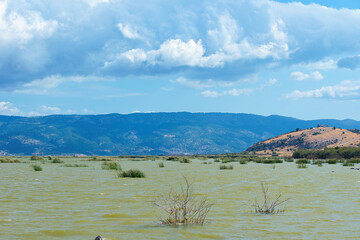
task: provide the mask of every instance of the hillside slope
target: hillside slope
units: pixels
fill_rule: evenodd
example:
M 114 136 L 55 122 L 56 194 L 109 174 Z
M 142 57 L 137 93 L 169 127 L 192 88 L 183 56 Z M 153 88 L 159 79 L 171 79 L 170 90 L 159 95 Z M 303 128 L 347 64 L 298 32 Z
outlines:
M 257 142 L 300 128 L 307 128 L 322 124 L 345 128 L 360 128 L 360 122 L 351 120 L 319 120 L 307 121 L 286 117 L 273 115 L 267 117 L 250 114 L 212 113 L 195 113 L 180 112 L 176 113 L 148 113 L 93 115 L 54 115 L 39 117 L 16 117 L 0 116 L 0 155 L 12 154 L 23 155 L 39 154 L 44 155 L 71 155 L 75 154 L 98 155 L 149 155 L 172 154 L 211 154 L 235 152 L 240 152 Z
M 360 135 L 358 132 L 332 127 L 317 127 L 308 129 L 291 132 L 275 137 L 260 142 L 253 145 L 247 149 L 247 151 L 255 153 L 258 155 L 270 155 L 291 156 L 294 151 L 298 149 L 322 149 L 326 147 L 356 147 L 360 146 Z

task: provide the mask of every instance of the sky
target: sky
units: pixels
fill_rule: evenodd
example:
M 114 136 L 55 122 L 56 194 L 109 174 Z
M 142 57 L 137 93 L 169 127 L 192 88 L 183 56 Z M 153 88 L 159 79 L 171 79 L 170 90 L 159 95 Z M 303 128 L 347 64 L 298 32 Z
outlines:
M 267 116 L 273 114 L 305 119 L 320 119 L 327 118 L 360 120 L 360 0 L 305 0 L 301 1 L 239 0 L 178 0 L 67 0 L 57 1 L 35 0 L 0 0 L 0 115 L 37 116 L 56 114 L 95 114 L 149 112 L 222 112 L 258 114 Z

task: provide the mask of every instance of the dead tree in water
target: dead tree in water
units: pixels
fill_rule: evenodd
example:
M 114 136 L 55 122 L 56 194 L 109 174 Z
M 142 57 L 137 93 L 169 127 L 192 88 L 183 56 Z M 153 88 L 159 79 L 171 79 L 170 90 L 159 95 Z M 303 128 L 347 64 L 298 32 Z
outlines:
M 193 187 L 186 177 L 184 177 L 185 184 L 181 185 L 181 188 L 179 192 L 171 191 L 166 195 L 160 195 L 158 200 L 154 201 L 154 205 L 164 211 L 168 214 L 167 218 L 160 220 L 164 224 L 204 224 L 206 218 L 209 211 L 213 204 L 209 203 L 206 197 L 200 198 L 196 198 L 193 193 Z

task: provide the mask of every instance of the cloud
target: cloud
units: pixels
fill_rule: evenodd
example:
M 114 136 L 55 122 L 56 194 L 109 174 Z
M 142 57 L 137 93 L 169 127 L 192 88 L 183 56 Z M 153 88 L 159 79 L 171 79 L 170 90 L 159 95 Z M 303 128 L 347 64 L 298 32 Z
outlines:
M 52 36 L 58 28 L 58 24 L 57 20 L 45 20 L 38 11 L 18 9 L 11 9 L 10 5 L 10 1 L 2 1 L 0 4 L 0 49 L 1 53 L 0 60 L 0 86 L 6 86 L 15 84 L 19 81 L 29 79 L 29 77 L 35 74 L 40 70 L 44 70 L 48 57 L 46 45 L 46 40 Z
M 274 85 L 278 82 L 278 80 L 274 78 L 270 78 L 268 81 L 261 85 L 258 89 L 261 90 L 267 87 L 270 87 Z
M 337 64 L 339 68 L 346 68 L 352 70 L 354 70 L 360 67 L 360 55 L 356 56 L 354 56 L 342 58 L 339 60 Z
M 264 89 L 265 88 L 270 87 L 274 85 L 278 82 L 278 80 L 274 78 L 270 78 L 270 79 L 256 88 L 234 88 L 221 91 L 215 90 L 206 90 L 201 92 L 200 94 L 205 97 L 210 98 L 215 98 L 223 96 L 232 96 L 249 95 L 255 91 L 260 91 Z M 214 84 L 209 86 L 210 87 L 224 88 L 232 85 L 227 85 L 221 84 L 221 82 L 208 81 L 208 83 Z M 203 85 L 199 85 L 202 87 L 198 87 L 196 88 L 201 88 L 204 86 Z M 196 83 L 201 84 L 201 82 Z M 244 82 L 245 81 L 241 82 L 244 83 Z
M 37 38 L 38 39 L 47 38 L 51 36 L 57 28 L 58 24 L 57 20 L 44 20 L 40 13 L 35 11 L 26 11 L 24 15 L 21 14 L 14 10 L 8 10 L 8 1 L 3 1 L 5 2 L 0 2 L 0 29 L 1 31 L 0 40 L 2 44 L 15 44 L 19 47 L 23 47 L 32 40 Z
M 0 102 L 0 115 L 19 116 L 40 116 L 56 114 L 74 114 L 77 112 L 71 109 L 63 110 L 60 108 L 55 106 L 51 106 L 43 105 L 39 107 L 34 107 L 34 111 L 26 112 L 21 110 L 13 104 L 10 102 Z M 84 113 L 88 112 L 88 110 L 84 111 Z
M 85 0 L 85 2 L 89 4 L 91 7 L 95 7 L 100 4 L 103 3 L 107 3 L 111 0 Z
M 9 102 L 0 102 L 0 115 L 17 115 L 21 113 L 21 112 L 17 107 L 13 106 L 13 104 Z
M 247 95 L 251 94 L 254 90 L 255 89 L 247 88 L 242 89 L 238 89 L 232 88 L 234 89 L 228 90 L 222 91 L 222 92 L 207 90 L 200 93 L 203 96 L 209 98 L 214 98 L 222 96 L 232 96 Z
M 30 116 L 41 116 L 59 114 L 73 114 L 78 113 L 74 110 L 70 109 L 66 110 L 62 110 L 61 108 L 55 106 L 51 106 L 43 105 L 39 107 L 34 111 L 31 111 L 23 115 Z M 86 111 L 83 112 L 86 113 Z
M 129 63 L 134 63 L 136 64 L 145 62 L 150 65 L 162 65 L 171 67 L 184 66 L 200 66 L 207 63 L 205 63 L 207 59 L 203 57 L 205 51 L 200 40 L 197 43 L 193 40 L 189 40 L 188 42 L 184 42 L 179 39 L 170 39 L 161 44 L 160 49 L 154 50 L 146 51 L 142 49 L 132 49 L 123 53 L 112 63 L 106 62 L 104 67 L 106 67 L 112 64 L 116 64 L 118 60 L 128 60 Z
M 309 98 L 320 98 L 343 99 L 358 99 L 360 96 L 360 81 L 344 81 L 340 83 L 340 84 L 332 86 L 324 86 L 318 89 L 306 91 L 302 91 L 296 90 L 285 96 L 288 98 L 294 99 Z
M 274 68 L 289 68 L 301 64 L 309 66 L 313 71 L 334 67 L 334 59 L 343 58 L 338 63 L 338 67 L 357 68 L 357 57 L 349 58 L 348 53 L 357 56 L 360 52 L 360 24 L 360 12 L 356 10 L 327 8 L 316 4 L 305 5 L 297 2 L 283 3 L 267 0 L 257 0 L 241 1 L 236 0 L 222 1 L 199 0 L 195 2 L 188 0 L 180 1 L 127 1 L 93 0 L 72 1 L 18 0 L 16 1 L 1 1 L 0 6 L 0 89 L 10 91 L 29 83 L 54 76 L 97 76 L 120 79 L 129 76 L 135 77 L 151 76 L 156 77 L 160 75 L 181 77 L 191 80 L 237 81 L 263 71 L 270 71 Z M 321 78 L 320 74 L 303 73 L 316 80 Z
M 217 86 L 217 85 L 214 81 L 210 80 L 204 81 L 195 80 L 191 80 L 181 77 L 173 81 L 170 82 L 181 84 L 180 85 L 186 88 L 200 89 L 204 88 L 208 88 Z
M 141 37 L 136 29 L 128 24 L 117 23 L 119 24 L 117 25 L 122 34 L 127 38 L 132 39 L 137 39 L 141 38 Z
M 290 75 L 291 78 L 295 80 L 300 81 L 308 79 L 319 80 L 323 79 L 323 75 L 318 71 L 310 72 L 312 73 L 308 74 L 301 72 L 297 71 L 299 72 L 292 72 Z
M 300 81 L 307 79 L 310 77 L 309 75 L 301 72 L 292 72 L 290 76 L 294 79 Z
M 42 79 L 36 79 L 31 82 L 24 84 L 13 92 L 18 93 L 22 93 L 43 94 L 48 94 L 50 89 L 52 89 L 56 88 L 60 85 L 67 82 L 73 82 L 78 83 L 94 81 L 96 82 L 99 81 L 113 81 L 113 79 L 111 78 L 102 77 L 98 76 L 69 76 L 55 75 L 51 75 L 53 76 L 46 77 Z
M 311 73 L 311 77 L 315 80 L 319 80 L 323 79 L 323 76 L 319 71 L 315 71 Z
M 326 59 L 322 61 L 310 62 L 306 64 L 300 64 L 300 66 L 302 66 L 310 70 L 315 70 L 313 69 L 322 70 L 335 69 L 339 66 L 337 66 L 337 61 L 336 61 L 333 59 Z
M 42 112 L 54 114 L 62 112 L 61 111 L 61 109 L 57 107 L 54 107 L 43 105 L 40 109 Z

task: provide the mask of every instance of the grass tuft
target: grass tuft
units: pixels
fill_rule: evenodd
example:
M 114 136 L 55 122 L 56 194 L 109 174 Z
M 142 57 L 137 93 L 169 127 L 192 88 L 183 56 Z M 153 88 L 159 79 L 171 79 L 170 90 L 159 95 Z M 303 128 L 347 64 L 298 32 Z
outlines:
M 145 174 L 141 171 L 138 169 L 131 169 L 127 171 L 121 171 L 118 173 L 118 177 L 121 178 L 144 178 L 145 176 Z
M 307 168 L 307 164 L 301 163 L 299 164 L 297 164 L 297 168 L 302 169 Z
M 233 165 L 220 165 L 219 168 L 221 170 L 233 170 Z
M 57 157 L 54 158 L 53 157 L 51 162 L 54 163 L 64 163 L 64 161 Z
M 188 158 L 182 158 L 180 161 L 180 163 L 191 163 L 191 160 Z
M 39 165 L 31 165 L 31 167 L 32 167 L 34 171 L 42 171 L 43 170 L 41 166 Z
M 296 164 L 299 164 L 297 165 L 302 164 L 310 164 L 310 160 L 304 159 L 298 159 L 296 160 Z
M 344 161 L 342 165 L 345 166 L 354 166 L 355 164 L 351 162 L 345 161 L 345 163 Z
M 30 160 L 35 161 L 41 161 L 46 160 L 41 156 L 31 156 Z
M 121 170 L 121 166 L 116 162 L 103 162 L 101 166 L 103 168 L 101 169 L 108 170 Z
M 164 168 L 165 166 L 163 162 L 159 162 L 158 165 L 160 168 Z
M 338 160 L 336 159 L 328 159 L 327 162 L 329 164 L 337 164 Z

